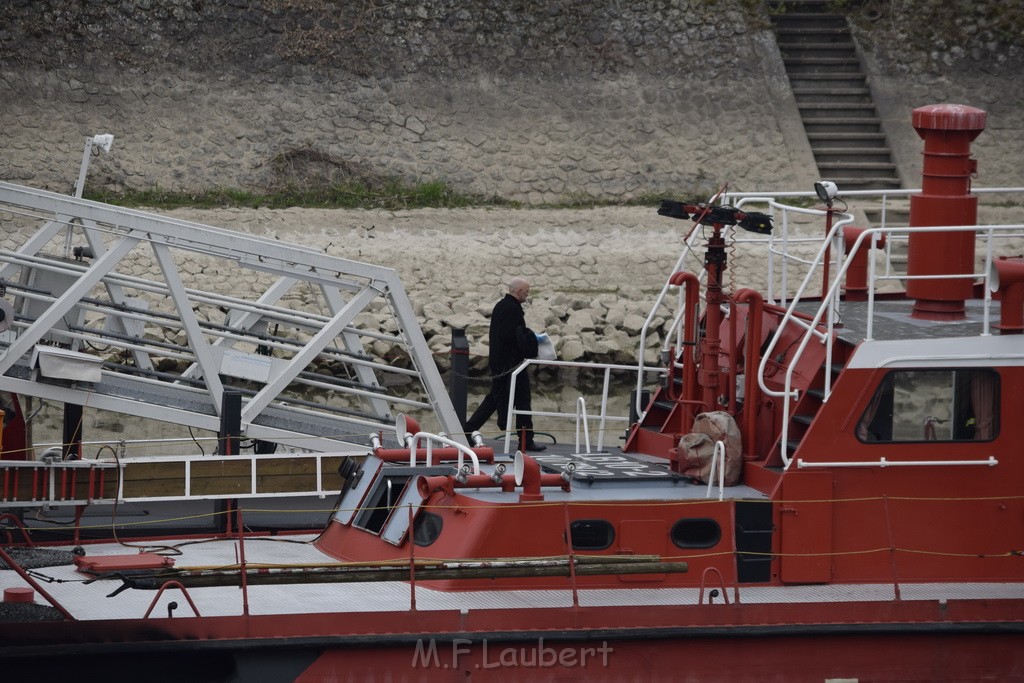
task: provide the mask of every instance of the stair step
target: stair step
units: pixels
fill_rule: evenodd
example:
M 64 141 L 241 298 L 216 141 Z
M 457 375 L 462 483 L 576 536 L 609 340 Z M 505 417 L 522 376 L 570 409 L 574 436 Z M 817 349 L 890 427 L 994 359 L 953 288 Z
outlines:
M 773 12 L 784 13 L 797 10 L 804 12 L 833 12 L 836 5 L 835 0 L 775 0 L 766 4 L 769 13 Z
M 815 418 L 815 415 L 797 414 L 792 416 L 792 421 L 809 427 Z
M 815 133 L 834 133 L 838 132 L 845 133 L 878 133 L 880 129 L 880 120 L 876 118 L 831 118 L 821 117 L 819 118 L 804 120 L 804 126 L 808 134 Z
M 816 388 L 808 388 L 805 393 L 818 399 L 818 400 L 823 402 L 825 397 L 824 390 Z
M 892 158 L 889 148 L 885 147 L 871 148 L 864 147 L 858 148 L 825 148 L 817 146 L 812 143 L 811 147 L 814 158 L 819 165 L 826 164 L 875 163 L 891 163 Z
M 800 75 L 806 73 L 830 73 L 861 74 L 860 61 L 854 57 L 848 58 L 805 58 L 795 57 L 791 58 L 785 57 L 783 61 L 788 73 Z
M 792 89 L 794 94 L 800 96 L 827 96 L 831 97 L 842 96 L 863 96 L 870 97 L 870 90 L 864 85 L 859 87 L 793 87 Z
M 877 113 L 873 103 L 798 103 L 797 107 L 804 119 L 817 118 L 854 118 L 877 119 Z
M 864 76 L 860 71 L 853 73 L 813 73 L 795 74 L 791 75 L 791 80 L 794 79 L 811 84 L 818 84 L 818 87 L 832 87 L 829 82 L 841 82 L 848 85 L 838 86 L 836 87 L 852 87 L 848 84 L 859 84 L 867 82 Z M 806 87 L 815 87 L 815 85 L 809 85 Z
M 780 46 L 780 51 L 785 64 L 792 60 L 812 60 L 831 69 L 835 69 L 837 64 L 844 64 L 848 62 L 854 62 L 859 67 L 859 60 L 852 45 L 831 47 L 823 46 L 807 46 L 796 45 L 792 46 Z
M 789 73 L 790 87 L 795 90 L 802 89 L 825 89 L 829 88 L 842 89 L 861 87 L 866 87 L 866 80 L 862 74 L 852 72 L 848 73 L 824 74 L 808 72 L 804 73 Z
M 855 44 L 850 40 L 844 41 L 818 42 L 783 42 L 779 43 L 780 47 L 784 53 L 787 52 L 787 48 L 795 52 L 809 51 L 822 52 L 822 56 L 826 57 L 835 52 L 850 53 L 855 53 Z
M 788 74 L 792 88 L 805 88 L 809 89 L 866 87 L 866 79 L 861 72 L 823 72 L 806 71 L 798 73 L 792 72 Z
M 827 162 L 822 163 L 818 162 L 818 171 L 825 177 L 832 178 L 838 187 L 839 183 L 835 178 L 840 177 L 846 179 L 861 178 L 896 177 L 896 167 L 893 163 L 849 162 L 845 163 Z
M 842 149 L 851 151 L 855 149 L 876 148 L 886 146 L 886 136 L 882 133 L 858 133 L 836 132 L 819 132 L 817 133 L 808 133 L 807 137 L 813 148 L 822 150 L 837 149 Z
M 873 105 L 870 91 L 866 86 L 857 88 L 816 88 L 792 87 L 792 91 L 798 104 L 830 103 L 843 104 L 862 104 Z
M 819 40 L 828 36 L 834 36 L 845 37 L 849 36 L 849 31 L 845 24 L 841 26 L 777 26 L 775 30 L 777 36 L 784 36 L 788 39 L 799 39 L 807 37 L 812 39 Z
M 811 24 L 819 26 L 837 26 L 848 27 L 846 16 L 840 14 L 799 11 L 788 11 L 780 14 L 771 15 L 772 23 L 778 27 L 791 27 L 802 24 Z
M 661 399 L 653 401 L 652 408 L 656 408 L 668 411 L 671 411 L 675 407 L 675 403 L 668 400 Z

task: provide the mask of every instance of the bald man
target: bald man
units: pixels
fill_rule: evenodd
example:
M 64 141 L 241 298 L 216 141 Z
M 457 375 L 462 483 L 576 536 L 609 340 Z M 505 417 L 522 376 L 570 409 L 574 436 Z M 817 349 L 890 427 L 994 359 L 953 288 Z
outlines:
M 508 284 L 508 292 L 495 306 L 491 315 L 489 335 L 489 369 L 491 373 L 491 389 L 466 424 L 466 432 L 479 431 L 491 416 L 497 411 L 499 428 L 507 430 L 509 393 L 511 386 L 511 372 L 527 358 L 536 358 L 538 351 L 536 334 L 525 325 L 525 317 L 522 304 L 527 301 L 530 290 L 530 283 L 522 277 L 514 277 Z M 520 443 L 520 450 L 539 452 L 547 448 L 534 442 L 532 416 L 517 414 L 515 424 L 517 436 L 526 430 L 525 442 Z M 531 411 L 529 375 L 524 371 L 517 376 L 514 406 L 516 410 Z

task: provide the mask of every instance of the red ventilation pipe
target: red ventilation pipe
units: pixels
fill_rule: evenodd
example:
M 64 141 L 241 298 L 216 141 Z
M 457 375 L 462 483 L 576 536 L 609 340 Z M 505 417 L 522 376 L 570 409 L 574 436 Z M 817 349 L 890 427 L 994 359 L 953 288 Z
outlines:
M 973 225 L 977 224 L 977 196 L 970 193 L 972 175 L 976 173 L 978 163 L 970 157 L 971 143 L 985 129 L 986 113 L 982 110 L 964 105 L 940 104 L 914 109 L 912 119 L 915 130 L 924 141 L 922 192 L 911 196 L 910 227 Z M 962 275 L 974 272 L 974 231 L 948 232 L 910 234 L 908 248 L 908 276 Z M 909 279 L 907 289 L 907 296 L 916 300 L 911 317 L 932 320 L 959 320 L 965 318 L 964 301 L 972 296 L 973 281 L 968 277 L 929 279 Z
M 989 280 L 991 291 L 998 292 L 1001 304 L 1000 321 L 995 327 L 1001 330 L 1001 334 L 1024 334 L 1024 260 L 1019 257 L 1013 258 L 1001 257 L 992 263 Z
M 867 280 L 868 260 L 871 247 L 870 236 L 851 257 L 851 262 L 846 274 L 845 293 L 847 301 L 862 301 L 867 300 L 868 285 Z M 846 226 L 843 230 L 844 247 L 848 254 L 860 236 L 867 229 Z M 885 235 L 880 235 L 875 245 L 879 249 L 885 248 Z
M 686 316 L 684 323 L 683 343 L 685 348 L 680 353 L 683 359 L 683 400 L 691 405 L 698 400 L 697 373 L 694 351 L 697 337 L 697 313 L 699 304 L 700 282 L 697 276 L 690 272 L 681 271 L 673 274 L 669 281 L 672 286 L 682 286 L 684 290 L 684 301 Z M 688 431 L 692 424 L 691 411 L 684 411 L 684 422 L 690 422 L 682 425 L 683 432 Z M 670 367 L 669 392 L 674 392 L 673 374 Z
M 760 403 L 760 387 L 758 381 L 758 374 L 761 360 L 760 351 L 764 301 L 760 293 L 751 289 L 739 289 L 734 297 L 736 304 L 749 303 L 747 320 L 746 339 L 746 348 L 744 354 L 744 391 L 742 441 L 744 459 L 755 459 L 756 422 L 758 407 Z

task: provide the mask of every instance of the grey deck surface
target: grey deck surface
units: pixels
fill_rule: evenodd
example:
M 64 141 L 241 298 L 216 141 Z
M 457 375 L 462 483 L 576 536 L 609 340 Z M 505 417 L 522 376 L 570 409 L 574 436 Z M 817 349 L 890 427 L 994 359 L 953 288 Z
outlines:
M 253 586 L 248 589 L 251 615 L 318 613 L 403 612 L 410 608 L 411 586 L 405 582 L 340 584 L 305 584 L 274 586 Z M 141 619 L 156 595 L 156 590 L 127 590 L 113 597 L 106 597 L 122 584 L 118 579 L 83 583 L 89 577 L 76 571 L 73 565 L 35 569 L 36 575 L 57 580 L 43 584 L 46 590 L 79 620 Z M 533 609 L 572 606 L 572 594 L 567 584 L 566 590 L 527 590 L 444 592 L 417 585 L 416 592 L 417 610 Z M 896 599 L 893 584 L 856 584 L 779 587 L 740 585 L 740 602 L 769 604 L 778 603 L 868 601 L 890 601 Z M 621 589 L 580 589 L 580 603 L 582 607 L 615 606 L 698 605 L 698 588 L 625 587 Z M 900 584 L 902 600 L 956 600 L 1024 599 L 1024 582 L 1016 583 L 952 583 Z M 310 544 L 314 536 L 260 539 L 248 538 L 245 549 L 248 564 L 300 565 L 336 562 Z M 236 540 L 217 540 L 208 542 L 177 544 L 176 568 L 232 566 L 236 562 Z M 242 592 L 238 587 L 192 588 L 188 591 L 202 616 L 242 615 Z M 167 604 L 174 600 L 179 606 L 175 616 L 191 616 L 191 609 L 178 590 L 165 590 L 150 618 L 167 618 Z M 88 556 L 134 555 L 140 548 L 108 543 L 87 546 Z M 0 589 L 27 584 L 13 571 L 0 569 Z M 45 602 L 38 594 L 35 601 L 41 605 Z

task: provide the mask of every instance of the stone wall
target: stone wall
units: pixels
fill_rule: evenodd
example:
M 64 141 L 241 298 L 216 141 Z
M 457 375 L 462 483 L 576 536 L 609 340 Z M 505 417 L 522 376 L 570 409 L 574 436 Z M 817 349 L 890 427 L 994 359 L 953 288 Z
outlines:
M 113 190 L 153 188 L 187 191 L 226 187 L 259 191 L 290 184 L 364 177 L 446 182 L 462 192 L 515 199 L 532 204 L 588 199 L 625 200 L 651 194 L 707 194 L 727 181 L 733 189 L 805 188 L 817 177 L 764 7 L 754 0 L 639 0 L 632 2 L 568 0 L 424 0 L 415 3 L 331 2 L 324 0 L 140 0 L 78 2 L 12 0 L 0 7 L 0 179 L 64 191 L 74 185 L 84 137 L 104 131 L 116 135 L 115 154 L 95 160 L 91 186 Z M 1024 173 L 1005 151 L 1020 148 L 1023 125 L 1020 37 L 995 29 L 1007 22 L 994 0 L 973 2 L 956 25 L 930 20 L 934 35 L 912 28 L 922 12 L 948 7 L 937 0 L 916 0 L 878 12 L 879 2 L 851 13 L 870 71 L 872 84 L 906 183 L 915 186 L 920 162 L 908 110 L 923 104 L 953 100 L 990 110 L 990 131 L 977 143 L 980 166 L 1004 184 L 1024 184 Z
M 783 69 L 764 19 L 733 0 L 681 2 L 430 2 L 393 4 L 265 1 L 216 3 L 169 0 L 129 0 L 118 3 L 14 3 L 3 10 L 9 29 L 0 34 L 0 125 L 4 131 L 0 178 L 65 191 L 75 182 L 83 137 L 101 132 L 114 133 L 116 154 L 95 160 L 95 187 L 188 190 L 225 187 L 260 190 L 291 182 L 362 176 L 397 176 L 410 181 L 445 181 L 463 192 L 506 197 L 535 204 L 584 198 L 627 199 L 650 193 L 709 193 L 726 181 L 739 190 L 763 186 L 767 180 L 786 186 L 803 186 L 812 180 L 807 144 L 790 130 L 794 110 Z
M 905 187 L 920 187 L 921 141 L 911 127 L 911 111 L 917 107 L 938 103 L 959 103 L 981 108 L 988 113 L 986 129 L 971 146 L 978 163 L 977 185 L 989 187 L 1024 187 L 1024 167 L 1019 160 L 1024 150 L 1024 80 L 1018 76 L 1024 71 L 1024 5 L 993 0 L 954 1 L 910 0 L 898 3 L 866 2 L 862 10 L 851 12 L 850 17 L 872 92 Z

